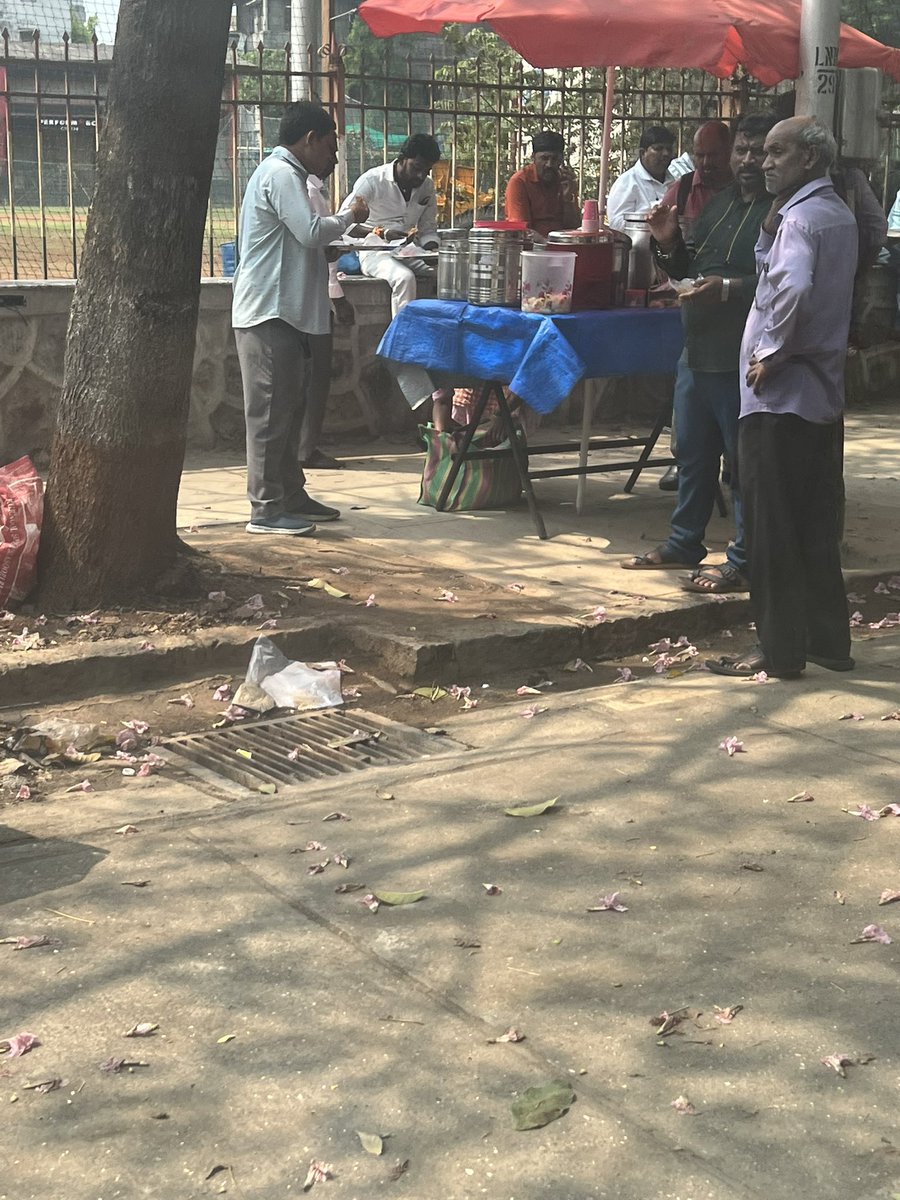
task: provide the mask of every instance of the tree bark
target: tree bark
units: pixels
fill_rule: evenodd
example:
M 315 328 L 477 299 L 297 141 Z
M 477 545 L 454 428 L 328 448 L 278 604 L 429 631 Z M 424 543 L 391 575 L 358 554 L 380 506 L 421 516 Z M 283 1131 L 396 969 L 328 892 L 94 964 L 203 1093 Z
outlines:
M 232 0 L 122 0 L 94 193 L 68 329 L 63 386 L 52 450 L 39 565 L 39 603 L 56 611 L 125 601 L 151 586 L 176 555 L 176 500 L 184 456 L 199 300 L 203 237 L 217 139 Z

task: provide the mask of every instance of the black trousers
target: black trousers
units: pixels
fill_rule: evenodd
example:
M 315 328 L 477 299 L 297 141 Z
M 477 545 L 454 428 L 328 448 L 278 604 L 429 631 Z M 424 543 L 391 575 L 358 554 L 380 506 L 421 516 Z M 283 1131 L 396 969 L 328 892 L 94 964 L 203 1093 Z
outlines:
M 741 419 L 739 430 L 739 460 L 752 601 L 760 646 L 772 670 L 795 671 L 805 668 L 807 652 L 827 658 L 847 658 L 850 648 L 848 610 L 840 562 L 840 519 L 843 489 L 842 478 L 843 423 L 813 424 L 793 414 L 753 413 Z

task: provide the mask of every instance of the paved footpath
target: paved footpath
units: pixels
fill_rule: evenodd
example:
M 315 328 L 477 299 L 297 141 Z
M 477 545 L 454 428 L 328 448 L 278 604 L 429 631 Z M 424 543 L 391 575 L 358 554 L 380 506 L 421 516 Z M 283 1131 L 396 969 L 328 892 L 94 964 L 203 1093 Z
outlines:
M 521 700 L 505 709 L 454 714 L 433 758 L 398 768 L 379 767 L 332 783 L 240 799 L 155 776 L 108 792 L 4 810 L 0 836 L 1 935 L 49 935 L 57 945 L 20 951 L 2 945 L 1 1037 L 29 1031 L 42 1043 L 18 1059 L 0 1058 L 0 1200 L 184 1200 L 217 1195 L 263 1200 L 300 1195 L 311 1158 L 330 1164 L 335 1175 L 312 1192 L 363 1200 L 393 1195 L 421 1200 L 889 1200 L 900 1191 L 896 1014 L 900 905 L 878 905 L 883 890 L 900 890 L 900 819 L 865 820 L 846 811 L 900 802 L 900 720 L 881 720 L 900 706 L 900 636 L 862 643 L 851 677 L 812 669 L 801 683 L 727 681 L 702 673 Z M 565 1116 L 542 1129 L 515 1132 L 509 1106 L 526 1088 L 565 1078 L 578 1097 Z M 371 912 L 343 884 L 427 894 L 418 903 Z M 503 809 L 560 797 L 543 816 L 510 818 Z M 686 1018 L 661 1039 L 650 1020 L 665 1010 Z M 310 875 L 309 864 L 344 851 L 351 864 Z M 356 1130 L 385 1137 L 383 1156 L 365 1153 Z M 875 924 L 896 940 L 854 944 L 864 927 Z M 148 1064 L 111 1074 L 98 1069 L 110 1056 Z M 123 1033 L 141 1020 L 160 1026 L 152 1037 L 125 1039 Z M 615 891 L 628 911 L 586 911 Z M 25 1085 L 58 1078 L 66 1083 L 46 1095 Z M 819 1060 L 835 1054 L 854 1060 L 839 1073 Z M 513 1025 L 525 1042 L 488 1044 Z M 730 758 L 718 745 L 733 735 L 745 749 Z M 695 1111 L 682 1115 L 671 1104 L 683 1095 Z M 715 1013 L 741 1005 L 729 1023 Z M 296 853 L 315 840 L 328 850 Z M 532 700 L 547 711 L 522 716 Z M 334 810 L 350 820 L 322 822 Z

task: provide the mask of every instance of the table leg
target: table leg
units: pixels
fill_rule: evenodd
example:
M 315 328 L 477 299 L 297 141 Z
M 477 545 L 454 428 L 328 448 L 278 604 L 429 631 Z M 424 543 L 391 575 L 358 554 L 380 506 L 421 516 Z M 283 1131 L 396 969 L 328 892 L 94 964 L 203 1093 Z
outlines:
M 461 444 L 453 453 L 453 459 L 450 471 L 438 497 L 435 507 L 437 511 L 443 511 L 467 454 L 477 427 L 482 417 L 494 385 L 490 382 L 485 382 L 482 386 L 471 417 L 470 423 L 466 426 Z
M 623 490 L 628 494 L 632 491 L 645 465 L 651 456 L 660 435 L 671 415 L 671 402 L 667 401 L 661 409 L 659 415 L 635 466 Z
M 586 476 L 584 472 L 588 461 L 592 422 L 595 402 L 602 398 L 608 381 L 605 377 L 592 380 L 585 380 L 583 391 L 584 400 L 581 439 L 579 454 L 579 467 L 580 473 L 577 478 L 575 507 L 577 516 L 582 516 L 586 488 Z
M 502 387 L 498 385 L 494 385 L 499 408 L 510 443 L 511 452 L 516 465 L 531 515 L 540 539 L 547 540 L 548 536 L 544 522 L 538 507 L 528 469 L 517 434 L 517 430 Z

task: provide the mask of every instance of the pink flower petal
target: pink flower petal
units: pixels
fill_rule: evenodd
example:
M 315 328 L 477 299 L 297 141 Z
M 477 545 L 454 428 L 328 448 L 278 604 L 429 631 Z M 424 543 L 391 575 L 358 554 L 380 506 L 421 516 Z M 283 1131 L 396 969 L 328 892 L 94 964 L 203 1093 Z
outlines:
M 857 938 L 853 939 L 853 944 L 867 942 L 875 942 L 886 945 L 891 944 L 892 940 L 889 934 L 880 926 L 876 924 L 870 924 L 865 927 Z
M 6 1039 L 0 1039 L 0 1053 L 4 1053 L 7 1058 L 13 1058 L 20 1057 L 41 1044 L 37 1036 L 23 1032 Z
M 619 891 L 613 893 L 601 898 L 596 906 L 588 908 L 589 912 L 607 911 L 624 912 L 628 911 L 627 906 L 621 903 Z
M 719 749 L 725 751 L 729 757 L 733 757 L 737 753 L 745 752 L 743 742 L 738 740 L 736 737 L 732 736 L 727 738 L 719 744 Z

